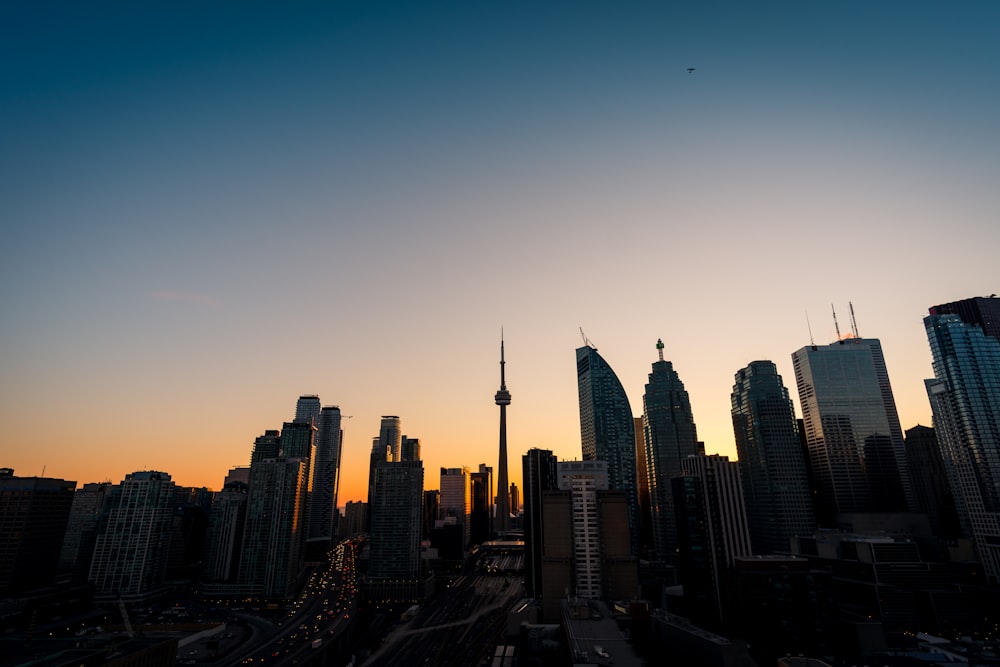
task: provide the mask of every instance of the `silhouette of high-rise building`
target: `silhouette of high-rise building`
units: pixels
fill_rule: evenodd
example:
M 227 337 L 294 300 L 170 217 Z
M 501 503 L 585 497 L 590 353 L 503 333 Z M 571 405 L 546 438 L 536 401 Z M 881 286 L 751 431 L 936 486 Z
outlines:
M 316 425 L 316 420 L 321 412 L 321 403 L 320 398 L 316 395 L 301 395 L 297 401 L 294 421 Z
M 402 437 L 401 426 L 401 419 L 397 416 L 382 416 L 381 421 L 379 439 L 380 444 L 387 448 L 390 457 L 389 460 L 393 462 L 399 462 L 401 459 L 401 441 Z
M 374 505 L 370 508 L 371 516 L 369 575 L 368 581 L 371 598 L 377 602 L 394 602 L 419 601 L 420 547 L 423 518 L 422 511 L 423 489 L 423 463 L 419 461 L 381 462 L 375 466 Z
M 511 483 L 509 491 L 510 499 L 511 514 L 516 517 L 520 510 L 520 494 L 519 489 L 516 483 Z
M 313 422 L 316 427 L 313 467 L 313 488 L 309 500 L 309 538 L 313 540 L 332 541 L 337 535 L 336 524 L 339 514 L 337 507 L 339 487 L 343 431 L 341 427 L 342 416 L 338 406 L 324 406 Z
M 542 592 L 541 580 L 542 576 L 542 545 L 543 523 L 542 500 L 544 492 L 557 489 L 556 463 L 557 459 L 550 450 L 531 448 L 522 458 L 522 477 L 525 490 L 524 497 L 524 548 L 525 592 L 528 597 L 540 597 Z
M 60 555 L 60 571 L 70 573 L 73 582 L 84 582 L 88 576 L 92 559 L 100 517 L 106 514 L 106 505 L 110 500 L 113 485 L 109 482 L 86 483 L 74 493 L 72 504 Z
M 609 489 L 608 465 L 605 460 L 556 462 L 557 490 L 542 492 L 542 568 L 541 585 L 543 614 L 546 619 L 557 618 L 560 601 L 568 596 L 596 600 L 617 600 L 633 598 L 638 589 L 637 559 L 632 555 L 627 519 L 629 511 L 627 493 Z
M 370 460 L 368 484 L 367 503 L 369 510 L 367 517 L 367 530 L 370 531 L 371 525 L 372 514 L 370 510 L 373 505 L 375 498 L 375 486 L 376 474 L 375 470 L 378 464 L 392 461 L 391 447 L 384 444 L 381 436 L 373 437 L 372 449 L 370 455 Z
M 985 327 L 976 322 L 963 320 L 970 315 L 950 314 L 925 316 L 924 324 L 931 350 L 934 378 L 925 381 L 933 415 L 935 431 L 963 533 L 973 538 L 987 577 L 994 584 L 1000 582 L 1000 339 L 988 334 Z M 994 298 L 974 300 L 988 312 Z
M 939 445 L 933 428 L 917 425 L 905 431 L 905 444 L 907 460 L 919 512 L 927 515 L 933 533 L 936 537 L 950 539 L 960 537 L 961 532 L 953 496 Z
M 790 553 L 790 538 L 794 535 L 812 535 L 816 527 L 809 485 L 792 402 L 774 363 L 770 361 L 754 361 L 736 373 L 731 399 L 731 410 L 753 548 L 756 554 Z
M 500 388 L 495 395 L 495 401 L 500 409 L 499 442 L 499 460 L 497 478 L 496 531 L 501 534 L 510 530 L 510 504 L 507 492 L 509 482 L 508 467 L 506 417 L 506 409 L 511 401 L 511 393 L 506 389 L 505 377 L 504 342 L 501 336 L 500 383 Z
M 620 381 L 606 361 L 598 354 L 597 349 L 588 344 L 576 350 L 577 372 L 581 431 L 582 457 L 588 461 L 607 461 L 609 485 L 611 489 L 623 491 L 626 495 L 629 510 L 627 517 L 632 553 L 638 555 L 639 512 L 636 473 L 634 421 L 627 395 Z
M 16 477 L 11 474 L 0 474 L 0 596 L 50 584 L 54 580 L 60 560 L 60 554 L 74 497 L 75 481 L 40 477 Z
M 471 539 L 471 480 L 469 468 L 464 466 L 455 468 L 440 467 L 440 510 L 442 518 L 453 517 L 458 525 L 462 525 L 463 541 L 463 547 L 467 546 Z
M 126 475 L 125 479 L 113 489 L 108 506 L 107 519 L 103 521 L 96 540 L 89 578 L 94 585 L 96 599 L 136 601 L 143 600 L 162 592 L 167 563 L 174 512 L 176 507 L 176 488 L 168 473 L 153 471 L 140 471 Z
M 643 422 L 644 417 L 637 417 L 633 418 L 634 425 L 635 449 L 637 476 L 637 494 L 640 518 L 639 544 L 644 553 L 653 548 L 651 501 L 649 479 L 649 469 L 645 445 L 645 438 Z
M 723 623 L 728 573 L 734 566 L 736 557 L 751 555 L 752 551 L 738 464 L 718 455 L 691 455 L 683 461 L 683 474 L 672 480 L 676 511 L 679 552 L 679 572 L 693 621 L 717 628 Z
M 470 493 L 471 499 L 470 522 L 470 544 L 476 545 L 487 541 L 492 537 L 493 514 L 493 468 L 484 464 L 480 464 L 478 471 L 470 473 Z
M 215 589 L 223 593 L 228 592 L 225 586 L 232 586 L 236 584 L 244 538 L 248 501 L 249 483 L 234 481 L 226 484 L 213 500 L 206 540 L 206 551 L 203 572 L 204 578 L 216 585 Z
M 400 456 L 402 461 L 412 461 L 421 460 L 420 453 L 420 442 L 419 438 L 410 438 L 405 435 L 401 435 Z
M 704 452 L 698 439 L 689 398 L 685 388 L 671 362 L 664 360 L 662 340 L 657 340 L 658 360 L 653 363 L 643 398 L 643 424 L 645 455 L 650 496 L 650 509 L 654 548 L 658 558 L 674 563 L 677 546 L 676 526 L 671 479 L 682 473 L 682 463 L 688 456 Z
M 238 590 L 244 595 L 274 598 L 286 598 L 294 592 L 296 581 L 302 566 L 307 530 L 307 501 L 310 488 L 310 461 L 313 451 L 314 425 L 303 420 L 284 424 L 281 434 L 270 430 L 255 440 L 249 482 L 246 519 L 237 580 Z
M 937 315 L 954 314 L 959 316 L 962 321 L 968 324 L 980 327 L 985 335 L 1000 341 L 1000 299 L 995 294 L 988 297 L 976 297 L 934 306 L 929 309 L 929 315 Z
M 905 460 L 903 437 L 879 339 L 853 337 L 824 346 L 809 345 L 792 353 L 811 472 L 818 487 L 817 520 L 821 525 L 835 526 L 837 512 L 906 512 L 915 506 Z

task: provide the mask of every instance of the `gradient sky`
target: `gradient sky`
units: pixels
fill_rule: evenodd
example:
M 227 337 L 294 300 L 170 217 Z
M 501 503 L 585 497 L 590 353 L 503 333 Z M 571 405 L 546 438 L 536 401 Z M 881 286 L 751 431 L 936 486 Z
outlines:
M 314 392 L 346 414 L 341 502 L 364 497 L 371 440 L 384 413 L 401 416 L 404 434 L 421 439 L 428 488 L 438 488 L 438 466 L 496 464 L 500 329 L 506 333 L 510 478 L 520 483 L 520 456 L 531 446 L 550 448 L 564 460 L 581 456 L 574 353 L 582 329 L 622 379 L 637 416 L 658 337 L 689 391 L 700 437 L 709 451 L 735 456 L 729 398 L 735 372 L 753 359 L 773 359 L 798 405 L 789 355 L 809 342 L 807 315 L 817 344 L 835 340 L 831 302 L 846 333 L 852 301 L 861 335 L 881 338 L 903 428 L 932 421 L 922 380 L 932 374 L 922 319 L 929 305 L 1000 291 L 1000 2 L 865 2 L 333 2 L 287 8 L 261 3 L 5 3 L 0 8 L 0 461 L 20 474 L 115 483 L 134 470 L 163 469 L 179 484 L 220 488 L 228 467 L 247 464 L 254 437 L 292 418 L 297 396 Z

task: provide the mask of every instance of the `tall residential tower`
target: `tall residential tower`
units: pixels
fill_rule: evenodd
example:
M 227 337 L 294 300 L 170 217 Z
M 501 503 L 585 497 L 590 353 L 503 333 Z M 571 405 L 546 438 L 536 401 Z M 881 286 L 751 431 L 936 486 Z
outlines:
M 934 378 L 924 381 L 932 408 L 936 434 L 949 483 L 951 487 L 963 532 L 973 538 L 988 579 L 995 584 L 1000 582 L 1000 340 L 991 334 L 986 322 L 977 322 L 960 308 L 950 308 L 955 314 L 932 314 L 942 307 L 934 307 L 924 321 L 933 359 Z M 972 301 L 1000 302 L 992 298 Z

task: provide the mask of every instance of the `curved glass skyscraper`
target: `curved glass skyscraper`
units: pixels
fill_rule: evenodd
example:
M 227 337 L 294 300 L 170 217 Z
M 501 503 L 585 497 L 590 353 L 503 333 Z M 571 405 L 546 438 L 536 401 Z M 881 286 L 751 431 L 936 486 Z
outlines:
M 626 492 L 629 507 L 628 520 L 633 555 L 638 555 L 639 515 L 636 475 L 635 441 L 633 417 L 628 399 L 623 387 L 612 369 L 593 347 L 587 345 L 576 350 L 582 449 L 583 459 L 604 461 L 608 463 L 609 488 Z

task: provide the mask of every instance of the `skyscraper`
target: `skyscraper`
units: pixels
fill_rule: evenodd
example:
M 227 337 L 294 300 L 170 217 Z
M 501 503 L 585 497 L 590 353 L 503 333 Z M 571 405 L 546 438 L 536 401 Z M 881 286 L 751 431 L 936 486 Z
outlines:
M 818 488 L 817 519 L 821 525 L 834 525 L 836 514 L 846 512 L 906 512 L 915 506 L 905 460 L 903 438 L 879 339 L 853 337 L 838 341 L 826 346 L 811 345 L 797 350 L 792 356 L 801 407 L 810 467 Z
M 469 468 L 464 466 L 453 468 L 440 467 L 440 509 L 442 518 L 449 517 L 454 517 L 457 523 L 462 526 L 463 534 L 463 547 L 467 546 L 471 539 L 471 481 Z
M 206 543 L 206 552 L 203 567 L 203 575 L 219 589 L 223 592 L 229 592 L 225 587 L 235 584 L 239 570 L 240 556 L 244 538 L 249 486 L 245 482 L 235 481 L 227 483 L 220 492 L 215 494 L 210 515 Z
M 935 315 L 954 314 L 959 316 L 964 323 L 980 327 L 985 335 L 1000 341 L 1000 299 L 995 294 L 988 297 L 976 297 L 934 306 L 929 309 L 929 315 Z
M 382 416 L 381 421 L 379 438 L 380 444 L 387 448 L 390 456 L 389 460 L 393 462 L 399 462 L 401 459 L 401 422 L 399 416 Z
M 670 479 L 682 473 L 682 463 L 688 456 L 704 452 L 699 442 L 688 395 L 671 362 L 664 360 L 662 339 L 656 345 L 659 359 L 653 363 L 643 398 L 643 427 L 647 475 L 650 492 L 650 509 L 654 548 L 658 558 L 674 562 L 677 545 L 675 516 Z
M 484 464 L 480 464 L 478 470 L 470 473 L 470 495 L 471 499 L 470 520 L 470 543 L 474 545 L 488 541 L 491 537 L 493 532 L 493 468 Z
M 10 474 L 0 475 L 0 596 L 50 584 L 55 576 L 74 498 L 75 481 L 38 477 L 15 477 Z
M 609 488 L 625 492 L 628 505 L 628 526 L 633 556 L 638 554 L 639 515 L 633 417 L 627 396 L 621 383 L 611 368 L 592 346 L 586 345 L 576 350 L 582 449 L 583 459 L 604 461 L 608 463 Z
M 294 421 L 298 421 L 315 425 L 316 418 L 320 415 L 321 407 L 320 398 L 316 395 L 301 395 L 297 401 Z
M 751 555 L 751 545 L 738 464 L 718 455 L 695 455 L 684 459 L 682 475 L 674 478 L 672 482 L 678 520 L 679 568 L 685 596 L 691 606 L 692 616 L 696 621 L 713 625 L 723 623 L 725 590 L 728 572 L 733 568 L 737 557 Z
M 420 442 L 419 438 L 410 438 L 406 435 L 402 435 L 401 438 L 400 456 L 402 461 L 412 461 L 421 460 L 420 449 Z
M 495 395 L 495 401 L 500 409 L 499 444 L 499 459 L 497 483 L 496 527 L 497 533 L 504 533 L 510 529 L 510 505 L 507 493 L 508 483 L 508 467 L 506 421 L 506 407 L 511 403 L 511 393 L 506 389 L 505 378 L 504 342 L 501 337 L 500 388 Z
M 754 552 L 758 554 L 790 553 L 790 538 L 794 535 L 812 535 L 816 527 L 807 475 L 792 402 L 775 365 L 770 361 L 754 361 L 736 373 L 731 399 L 733 425 Z
M 285 422 L 281 432 L 270 430 L 255 440 L 249 479 L 246 515 L 236 588 L 244 595 L 283 598 L 292 592 L 303 561 L 303 553 L 308 532 L 307 501 L 311 485 L 310 464 L 313 454 L 315 428 L 310 420 Z
M 953 495 L 939 445 L 933 428 L 917 425 L 905 431 L 906 454 L 919 512 L 927 515 L 934 535 L 940 538 L 953 539 L 962 536 Z
M 370 593 L 375 601 L 393 601 L 412 600 L 419 597 L 420 558 L 423 488 L 423 462 L 419 461 L 379 462 L 375 468 L 374 502 L 371 511 L 369 578 Z
M 176 501 L 176 487 L 167 473 L 152 471 L 139 471 L 127 475 L 123 481 L 113 489 L 106 520 L 97 536 L 89 577 L 94 585 L 96 598 L 108 600 L 142 600 L 161 591 L 166 570 L 170 538 Z
M 934 378 L 925 381 L 933 414 L 935 431 L 963 532 L 973 538 L 988 579 L 995 584 L 1000 582 L 1000 340 L 987 333 L 986 326 L 965 321 L 961 314 L 931 315 L 923 319 L 932 354 Z
M 540 597 L 542 592 L 542 546 L 543 524 L 542 499 L 545 491 L 557 490 L 556 463 L 557 459 L 550 450 L 531 448 L 522 458 L 522 469 L 524 492 L 525 592 L 528 597 Z
M 339 514 L 337 506 L 342 455 L 342 443 L 341 412 L 338 406 L 324 406 L 314 422 L 317 429 L 314 461 L 313 490 L 309 500 L 309 538 L 315 540 L 333 540 L 337 535 L 336 524 Z

